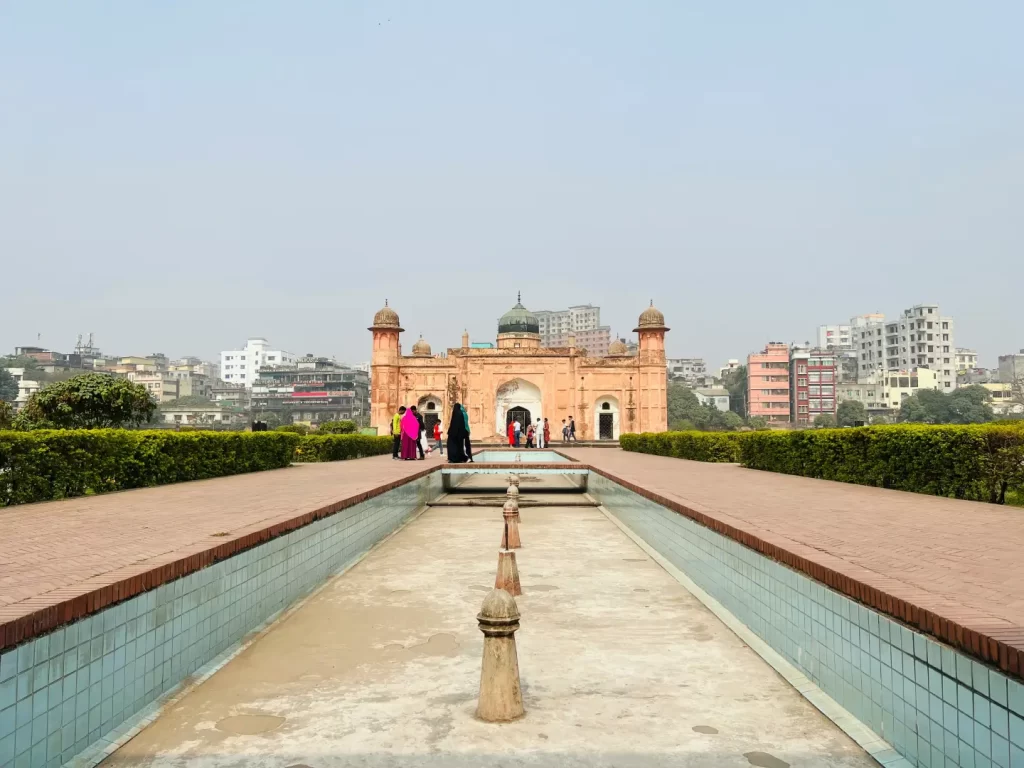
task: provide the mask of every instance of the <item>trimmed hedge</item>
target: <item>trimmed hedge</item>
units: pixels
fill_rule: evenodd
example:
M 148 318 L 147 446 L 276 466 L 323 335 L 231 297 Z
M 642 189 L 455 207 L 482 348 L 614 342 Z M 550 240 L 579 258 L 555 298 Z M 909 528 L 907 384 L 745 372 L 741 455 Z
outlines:
M 740 444 L 740 461 L 749 468 L 943 496 L 1004 504 L 1008 491 L 1017 492 L 1024 487 L 1024 427 L 1016 425 L 980 425 L 900 425 L 837 429 L 748 433 Z
M 706 462 L 725 463 L 739 462 L 739 445 L 750 433 L 685 431 L 655 433 L 625 434 L 620 437 L 620 445 L 624 450 Z
M 392 451 L 392 436 L 373 436 L 357 434 L 311 434 L 301 438 L 297 448 L 295 460 L 301 462 L 321 462 L 336 461 L 388 454 Z
M 286 433 L 198 432 L 179 433 L 160 430 L 89 429 L 85 430 L 37 430 L 28 432 L 0 431 L 0 506 L 58 499 L 285 467 L 292 462 L 300 437 Z

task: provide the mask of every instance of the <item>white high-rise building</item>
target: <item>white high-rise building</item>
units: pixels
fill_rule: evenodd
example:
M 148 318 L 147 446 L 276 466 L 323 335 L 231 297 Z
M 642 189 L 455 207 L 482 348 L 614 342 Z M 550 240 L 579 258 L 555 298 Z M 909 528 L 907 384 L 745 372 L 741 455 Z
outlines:
M 849 324 L 835 325 L 819 325 L 817 333 L 817 347 L 825 349 L 853 349 L 857 347 L 859 339 L 859 330 L 870 323 L 884 321 L 884 314 L 878 313 L 872 313 L 851 317 Z
M 565 310 L 553 311 L 543 310 L 531 312 L 537 317 L 542 347 L 568 347 L 570 335 L 574 336 L 575 345 L 586 348 L 589 356 L 600 357 L 608 355 L 608 348 L 611 342 L 611 331 L 609 326 L 601 326 L 600 321 L 600 307 L 588 304 L 573 306 Z
M 925 368 L 935 371 L 937 378 L 937 389 L 947 392 L 957 388 L 956 348 L 954 338 L 954 321 L 952 317 L 941 315 L 938 304 L 919 304 L 905 310 L 897 320 L 885 324 L 884 371 L 901 371 Z
M 253 383 L 258 377 L 258 372 L 261 367 L 294 363 L 298 356 L 285 351 L 270 349 L 268 340 L 262 337 L 250 337 L 243 349 L 225 351 L 221 352 L 221 376 L 223 381 L 229 384 L 240 385 L 251 388 Z

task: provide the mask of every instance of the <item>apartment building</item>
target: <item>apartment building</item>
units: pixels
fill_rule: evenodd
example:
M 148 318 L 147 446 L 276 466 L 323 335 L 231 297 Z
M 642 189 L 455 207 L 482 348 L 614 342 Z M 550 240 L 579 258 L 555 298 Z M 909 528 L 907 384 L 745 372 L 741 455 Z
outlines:
M 823 415 L 835 416 L 837 411 L 836 385 L 839 377 L 836 354 L 831 350 L 819 348 L 794 348 L 790 356 L 790 410 L 794 424 L 807 426 L 812 424 L 817 417 Z
M 321 357 L 305 356 L 290 364 L 262 367 L 252 387 L 252 410 L 256 415 L 276 414 L 282 423 L 303 422 L 316 423 L 339 420 L 352 420 L 362 424 L 369 416 L 369 377 L 367 373 Z
M 749 417 L 761 417 L 771 423 L 789 423 L 791 418 L 790 407 L 790 375 L 789 348 L 788 344 L 777 342 L 769 342 L 761 352 L 748 355 L 747 362 L 747 411 Z
M 568 309 L 555 311 L 543 310 L 532 312 L 537 317 L 542 347 L 569 347 L 569 334 L 575 334 L 575 346 L 585 348 L 589 356 L 598 357 L 608 356 L 608 348 L 612 340 L 610 327 L 600 325 L 600 307 L 588 304 L 569 307 Z
M 670 358 L 666 360 L 668 377 L 670 381 L 684 382 L 693 386 L 706 384 L 707 372 L 705 361 L 700 358 Z
M 884 314 L 878 313 L 869 313 L 852 317 L 848 324 L 834 325 L 822 325 L 818 326 L 816 346 L 820 349 L 851 349 L 855 347 L 857 333 L 859 329 L 870 323 L 884 321 Z
M 243 349 L 222 351 L 220 364 L 222 381 L 231 384 L 240 384 L 251 389 L 261 367 L 293 364 L 298 356 L 283 350 L 272 349 L 268 340 L 262 337 L 250 337 Z
M 1009 384 L 1015 381 L 1020 381 L 1024 380 L 1024 349 L 1020 349 L 1018 354 L 1001 355 L 998 359 L 998 378 L 1000 382 Z
M 957 373 L 978 368 L 978 356 L 976 350 L 959 347 L 955 349 L 955 369 Z
M 890 373 L 925 368 L 935 371 L 939 391 L 951 391 L 957 387 L 956 347 L 954 341 L 954 321 L 952 317 L 942 315 L 937 304 L 918 304 L 904 311 L 899 319 L 885 324 L 884 371 Z

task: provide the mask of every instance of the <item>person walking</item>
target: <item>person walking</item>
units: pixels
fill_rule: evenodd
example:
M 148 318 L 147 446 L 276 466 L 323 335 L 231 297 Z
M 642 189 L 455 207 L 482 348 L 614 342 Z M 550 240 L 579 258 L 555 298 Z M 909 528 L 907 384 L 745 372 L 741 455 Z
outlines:
M 420 432 L 419 422 L 415 414 L 411 409 L 407 409 L 401 419 L 401 439 L 400 458 L 403 460 L 415 460 L 417 457 L 417 445 L 419 440 Z
M 451 420 L 448 431 L 447 443 L 448 447 L 448 463 L 464 463 L 472 460 L 469 438 L 468 421 L 461 405 L 457 403 L 453 405 Z
M 433 430 L 433 438 L 439 454 L 443 456 L 443 444 L 441 438 L 440 420 L 434 423 Z
M 538 417 L 536 421 L 536 426 L 534 427 L 535 441 L 538 449 L 543 449 L 547 443 L 543 431 L 543 426 L 541 418 Z
M 514 424 L 512 420 L 510 420 L 507 427 L 507 434 L 510 448 L 514 446 Z
M 563 442 L 568 442 L 569 438 L 569 428 L 567 424 L 565 418 L 562 421 L 562 436 Z
M 514 443 L 515 447 L 520 447 L 521 442 L 522 426 L 517 417 L 513 422 L 514 436 Z
M 532 423 L 527 426 L 526 439 L 526 448 L 531 449 L 534 447 L 534 443 L 535 433 L 534 427 Z
M 416 406 L 411 406 L 410 410 L 416 418 L 419 430 L 417 434 L 416 445 L 418 452 L 418 457 L 420 461 L 425 459 L 424 441 L 425 435 L 425 424 L 423 418 L 419 413 Z
M 543 439 L 545 447 L 550 445 L 550 427 L 548 419 L 544 417 L 543 424 Z
M 576 435 L 576 428 L 574 420 L 571 415 L 569 418 L 569 436 L 570 440 L 575 441 L 577 440 Z
M 393 416 L 391 424 L 391 433 L 393 440 L 393 460 L 398 460 L 401 442 L 401 420 L 406 410 L 405 406 L 401 406 L 396 414 Z

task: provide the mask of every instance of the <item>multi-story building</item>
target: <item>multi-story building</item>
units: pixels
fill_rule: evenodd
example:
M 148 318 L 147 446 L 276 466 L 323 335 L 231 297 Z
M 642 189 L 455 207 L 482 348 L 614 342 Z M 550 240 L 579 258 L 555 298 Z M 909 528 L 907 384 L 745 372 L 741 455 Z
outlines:
M 742 365 L 738 359 L 729 359 L 726 364 L 720 367 L 718 373 L 718 378 L 723 379 Z
M 221 378 L 221 371 L 220 364 L 215 362 L 205 361 L 200 358 L 192 356 L 187 356 L 170 362 L 168 369 L 171 372 L 188 372 L 199 375 L 204 376 L 212 382 L 218 382 Z
M 837 384 L 836 395 L 837 405 L 850 400 L 862 403 L 865 407 L 867 414 L 870 418 L 881 416 L 891 416 L 891 412 L 885 400 L 885 389 L 882 376 L 877 374 L 862 382 L 850 381 Z
M 818 348 L 793 348 L 790 357 L 790 405 L 793 423 L 800 425 L 810 425 L 819 416 L 826 415 L 835 416 L 837 411 L 836 384 L 838 378 L 836 354 L 833 350 Z
M 816 346 L 820 349 L 855 349 L 858 330 L 868 324 L 884 321 L 884 314 L 878 313 L 869 313 L 851 318 L 849 324 L 833 325 L 819 325 L 817 333 L 817 342 Z
M 286 366 L 294 363 L 297 358 L 294 354 L 281 350 L 271 349 L 268 340 L 262 337 L 250 337 L 243 349 L 223 351 L 221 355 L 221 378 L 225 383 L 238 384 L 251 388 L 256 380 L 258 373 L 263 366 Z
M 671 358 L 666 360 L 667 369 L 669 381 L 679 381 L 684 382 L 693 386 L 706 384 L 707 372 L 705 361 L 700 358 Z
M 730 409 L 730 394 L 728 390 L 724 388 L 711 387 L 707 388 L 699 387 L 693 390 L 694 394 L 700 403 L 706 405 L 711 405 L 721 412 L 728 412 Z
M 1024 349 L 1020 349 L 1018 354 L 1001 355 L 998 359 L 998 378 L 1000 382 L 1009 384 L 1024 381 Z
M 918 304 L 904 311 L 898 320 L 885 324 L 884 371 L 890 373 L 925 368 L 936 372 L 939 391 L 951 391 L 957 387 L 957 369 L 955 361 L 954 322 L 952 317 L 942 316 L 937 304 Z
M 883 378 L 883 388 L 885 403 L 891 410 L 896 411 L 901 407 L 904 400 L 912 396 L 920 389 L 941 389 L 940 385 L 941 381 L 936 371 L 921 367 L 908 371 L 887 371 Z
M 249 409 L 251 400 L 249 391 L 243 384 L 230 384 L 223 382 L 217 382 L 212 385 L 210 391 L 210 396 L 213 401 L 227 408 L 233 408 L 245 410 Z
M 858 382 L 866 382 L 879 375 L 886 369 L 885 342 L 884 336 L 885 328 L 885 320 L 870 320 L 852 330 L 854 349 L 857 355 L 857 370 L 856 374 Z
M 575 334 L 575 346 L 586 349 L 589 357 L 603 357 L 608 355 L 608 348 L 612 340 L 610 326 L 602 326 L 600 322 L 600 307 L 588 304 L 570 307 L 566 310 L 550 311 L 544 310 L 532 313 L 538 318 L 541 346 L 552 348 L 569 346 L 569 334 Z
M 165 424 L 198 426 L 221 427 L 242 424 L 246 421 L 245 414 L 240 409 L 226 407 L 219 404 L 211 403 L 207 405 L 180 405 L 171 403 L 158 409 L 157 420 Z
M 26 377 L 25 373 L 26 369 L 22 367 L 12 367 L 6 369 L 14 379 L 18 386 L 18 393 L 15 400 L 12 404 L 15 411 L 19 410 L 23 407 L 30 397 L 41 389 L 43 385 L 41 382 Z
M 1024 402 L 1022 402 L 1021 392 L 1014 390 L 1012 383 L 993 382 L 981 384 L 989 393 L 992 399 L 990 404 L 994 412 L 998 415 L 1003 415 L 1024 413 Z
M 360 424 L 365 423 L 369 415 L 369 377 L 367 373 L 324 358 L 305 356 L 291 364 L 262 366 L 252 388 L 252 410 L 257 418 L 272 413 L 277 415 L 282 423 L 304 422 L 313 423 L 340 420 L 353 420 Z
M 786 343 L 769 342 L 762 352 L 748 355 L 747 362 L 747 409 L 749 417 L 761 417 L 772 423 L 788 423 L 790 419 L 790 400 L 789 347 Z
M 142 371 L 140 372 L 130 372 L 123 375 L 136 384 L 146 388 L 157 403 L 166 403 L 185 395 L 181 395 L 182 381 L 169 373 L 148 372 Z
M 978 356 L 976 350 L 958 347 L 955 350 L 955 369 L 958 373 L 977 368 Z

